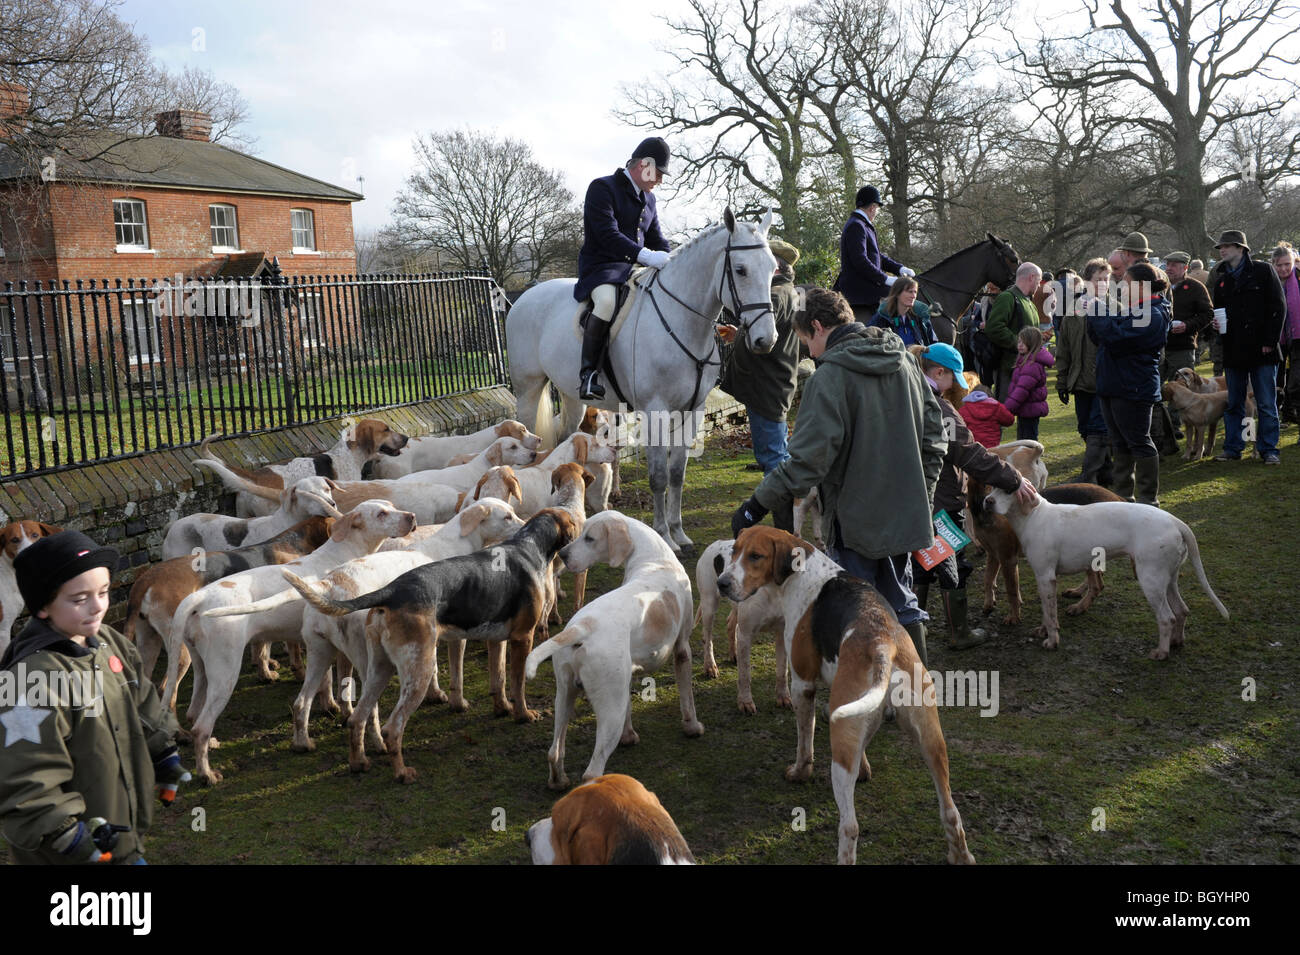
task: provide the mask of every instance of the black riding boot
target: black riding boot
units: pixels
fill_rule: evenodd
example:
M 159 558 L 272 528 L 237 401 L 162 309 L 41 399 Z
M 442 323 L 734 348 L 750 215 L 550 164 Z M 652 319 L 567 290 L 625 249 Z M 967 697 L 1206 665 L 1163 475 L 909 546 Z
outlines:
M 605 388 L 598 382 L 597 377 L 608 339 L 610 323 L 602 320 L 593 313 L 588 316 L 584 332 L 582 347 L 582 365 L 580 374 L 579 397 L 584 400 L 601 399 L 605 397 Z

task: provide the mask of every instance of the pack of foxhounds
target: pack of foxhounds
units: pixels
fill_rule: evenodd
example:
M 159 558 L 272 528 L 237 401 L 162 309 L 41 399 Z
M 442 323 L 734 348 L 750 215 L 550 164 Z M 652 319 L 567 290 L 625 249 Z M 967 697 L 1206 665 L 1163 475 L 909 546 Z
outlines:
M 693 864 L 691 849 L 654 793 L 633 777 L 605 772 L 619 745 L 635 744 L 630 689 L 633 676 L 673 666 L 685 736 L 703 737 L 692 688 L 692 633 L 701 625 L 705 677 L 718 675 L 712 644 L 715 613 L 723 600 L 732 603 L 726 629 L 738 672 L 738 708 L 754 714 L 749 650 L 762 630 L 777 636 L 776 704 L 796 713 L 796 757 L 784 776 L 798 782 L 812 776 L 816 686 L 828 685 L 832 788 L 839 813 L 838 862 L 854 863 L 859 831 L 854 806 L 854 784 L 872 773 L 864 751 L 884 719 L 894 719 L 919 748 L 936 788 L 949 863 L 974 863 L 950 788 L 947 751 L 931 681 L 906 631 L 874 588 L 848 575 L 812 542 L 761 524 L 701 550 L 692 581 L 669 544 L 648 526 L 609 507 L 618 490 L 618 428 L 592 408 L 578 431 L 549 450 L 517 420 L 461 436 L 410 438 L 371 418 L 355 424 L 326 452 L 252 470 L 223 460 L 204 443 L 195 465 L 217 475 L 237 496 L 237 516 L 193 513 L 174 522 L 166 533 L 163 558 L 133 582 L 124 631 L 137 644 L 148 673 L 165 653 L 161 694 L 174 710 L 181 679 L 193 668 L 187 730 L 199 779 L 210 786 L 223 778 L 212 764 L 213 734 L 236 685 L 247 650 L 264 680 L 278 677 L 269 646 L 283 640 L 303 687 L 293 705 L 293 751 L 313 750 L 307 722 L 314 702 L 347 718 L 351 770 L 369 769 L 367 750 L 388 756 L 396 781 L 410 784 L 418 774 L 403 757 L 403 731 L 425 699 L 466 710 L 463 669 L 466 640 L 486 641 L 491 706 L 523 723 L 541 718 L 526 700 L 527 684 L 549 660 L 555 676 L 554 731 L 547 759 L 550 788 L 570 789 L 564 742 L 580 692 L 596 714 L 596 740 L 580 782 L 526 833 L 533 862 L 555 864 Z M 1086 574 L 1067 613 L 1083 613 L 1103 589 L 1094 548 L 1127 558 L 1158 624 L 1157 661 L 1182 645 L 1188 610 L 1177 587 L 1180 568 L 1189 558 L 1198 583 L 1225 619 L 1229 613 L 1210 588 L 1192 530 L 1167 511 L 1126 502 L 1091 484 L 1050 488 L 1026 511 L 1012 496 L 971 483 L 966 526 L 987 555 L 985 611 L 993 610 L 1000 575 L 1013 623 L 1020 618 L 1019 561 L 1027 559 L 1041 594 L 1043 647 L 1058 647 L 1057 581 L 1060 575 Z M 25 545 L 60 528 L 28 519 L 0 529 L 0 651 L 23 607 L 13 578 L 12 559 Z M 1018 440 L 995 449 L 1041 489 L 1047 484 L 1041 443 Z M 624 570 L 622 585 L 585 603 L 585 572 L 599 563 Z M 574 611 L 565 624 L 558 610 L 564 573 L 573 574 Z M 382 724 L 378 702 L 396 675 L 398 701 Z M 447 690 L 439 682 L 436 645 L 447 643 Z M 1184 412 L 1207 401 L 1188 379 Z M 797 528 L 808 511 L 818 511 L 814 493 L 796 509 Z

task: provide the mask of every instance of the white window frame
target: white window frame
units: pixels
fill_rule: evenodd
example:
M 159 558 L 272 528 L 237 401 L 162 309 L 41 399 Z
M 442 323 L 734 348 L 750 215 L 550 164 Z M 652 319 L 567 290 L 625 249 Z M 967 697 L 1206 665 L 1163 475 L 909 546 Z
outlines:
M 124 347 L 126 351 L 129 365 L 153 364 L 162 362 L 160 335 L 160 323 L 151 302 L 142 298 L 122 299 L 123 313 Z M 144 357 L 132 353 L 136 346 L 136 323 L 141 312 L 149 319 L 151 327 L 143 330 L 141 345 L 152 349 L 151 353 Z
M 324 310 L 323 293 L 319 291 L 312 292 L 300 291 L 298 295 L 298 318 L 302 347 L 307 348 L 320 348 L 325 342 L 317 335 L 325 330 L 319 327 L 323 325 L 325 319 Z
M 117 252 L 150 252 L 154 250 L 150 249 L 147 216 L 147 204 L 142 200 L 125 197 L 113 200 L 114 232 Z M 127 243 L 116 241 L 119 237 L 118 229 L 123 227 L 139 228 L 143 239 L 143 244 Z M 119 205 L 125 205 L 138 206 L 140 211 L 140 222 L 125 222 L 119 220 Z
M 213 252 L 232 253 L 238 253 L 243 251 L 240 247 L 237 210 L 233 204 L 223 203 L 209 204 L 209 221 Z M 232 243 L 218 243 L 217 238 L 217 230 L 229 230 L 233 239 Z M 229 213 L 230 223 L 219 225 L 213 221 L 214 217 L 218 210 Z
M 291 209 L 291 242 L 293 254 L 319 254 L 317 247 L 314 225 L 314 211 L 306 208 Z M 300 227 L 297 222 L 299 214 L 304 214 L 307 218 L 307 228 Z M 305 233 L 311 245 L 301 245 L 298 240 L 300 236 Z

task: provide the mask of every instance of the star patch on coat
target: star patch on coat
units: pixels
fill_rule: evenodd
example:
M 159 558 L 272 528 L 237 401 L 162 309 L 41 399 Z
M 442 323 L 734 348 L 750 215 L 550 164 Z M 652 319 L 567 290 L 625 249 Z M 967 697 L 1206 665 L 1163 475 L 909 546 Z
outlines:
M 40 726 L 46 718 L 52 715 L 52 710 L 35 708 L 28 705 L 24 696 L 20 696 L 14 708 L 8 712 L 0 715 L 0 722 L 5 728 L 5 748 L 24 740 L 40 744 Z

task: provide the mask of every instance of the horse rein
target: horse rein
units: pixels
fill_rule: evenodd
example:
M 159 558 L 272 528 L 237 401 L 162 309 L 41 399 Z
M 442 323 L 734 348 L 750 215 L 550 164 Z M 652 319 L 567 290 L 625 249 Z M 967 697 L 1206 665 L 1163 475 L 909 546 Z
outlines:
M 708 365 L 721 365 L 721 360 L 712 358 L 717 351 L 716 341 L 711 342 L 709 353 L 703 358 L 698 358 L 681 340 L 667 321 L 654 295 L 655 283 L 672 299 L 690 312 L 716 325 L 717 315 L 711 318 L 682 300 L 663 285 L 660 279 L 660 270 L 656 270 L 654 275 L 646 284 L 645 289 L 662 325 L 674 342 L 696 364 L 696 378 L 690 408 L 695 408 L 698 398 L 704 370 Z M 746 335 L 763 313 L 772 311 L 770 298 L 761 303 L 738 305 L 739 297 L 731 266 L 731 252 L 766 248 L 768 244 L 762 243 L 739 246 L 732 245 L 729 237 L 725 252 L 724 273 L 737 320 L 742 324 Z M 758 310 L 750 322 L 744 323 L 743 312 Z M 720 279 L 718 298 L 722 298 L 723 285 Z

